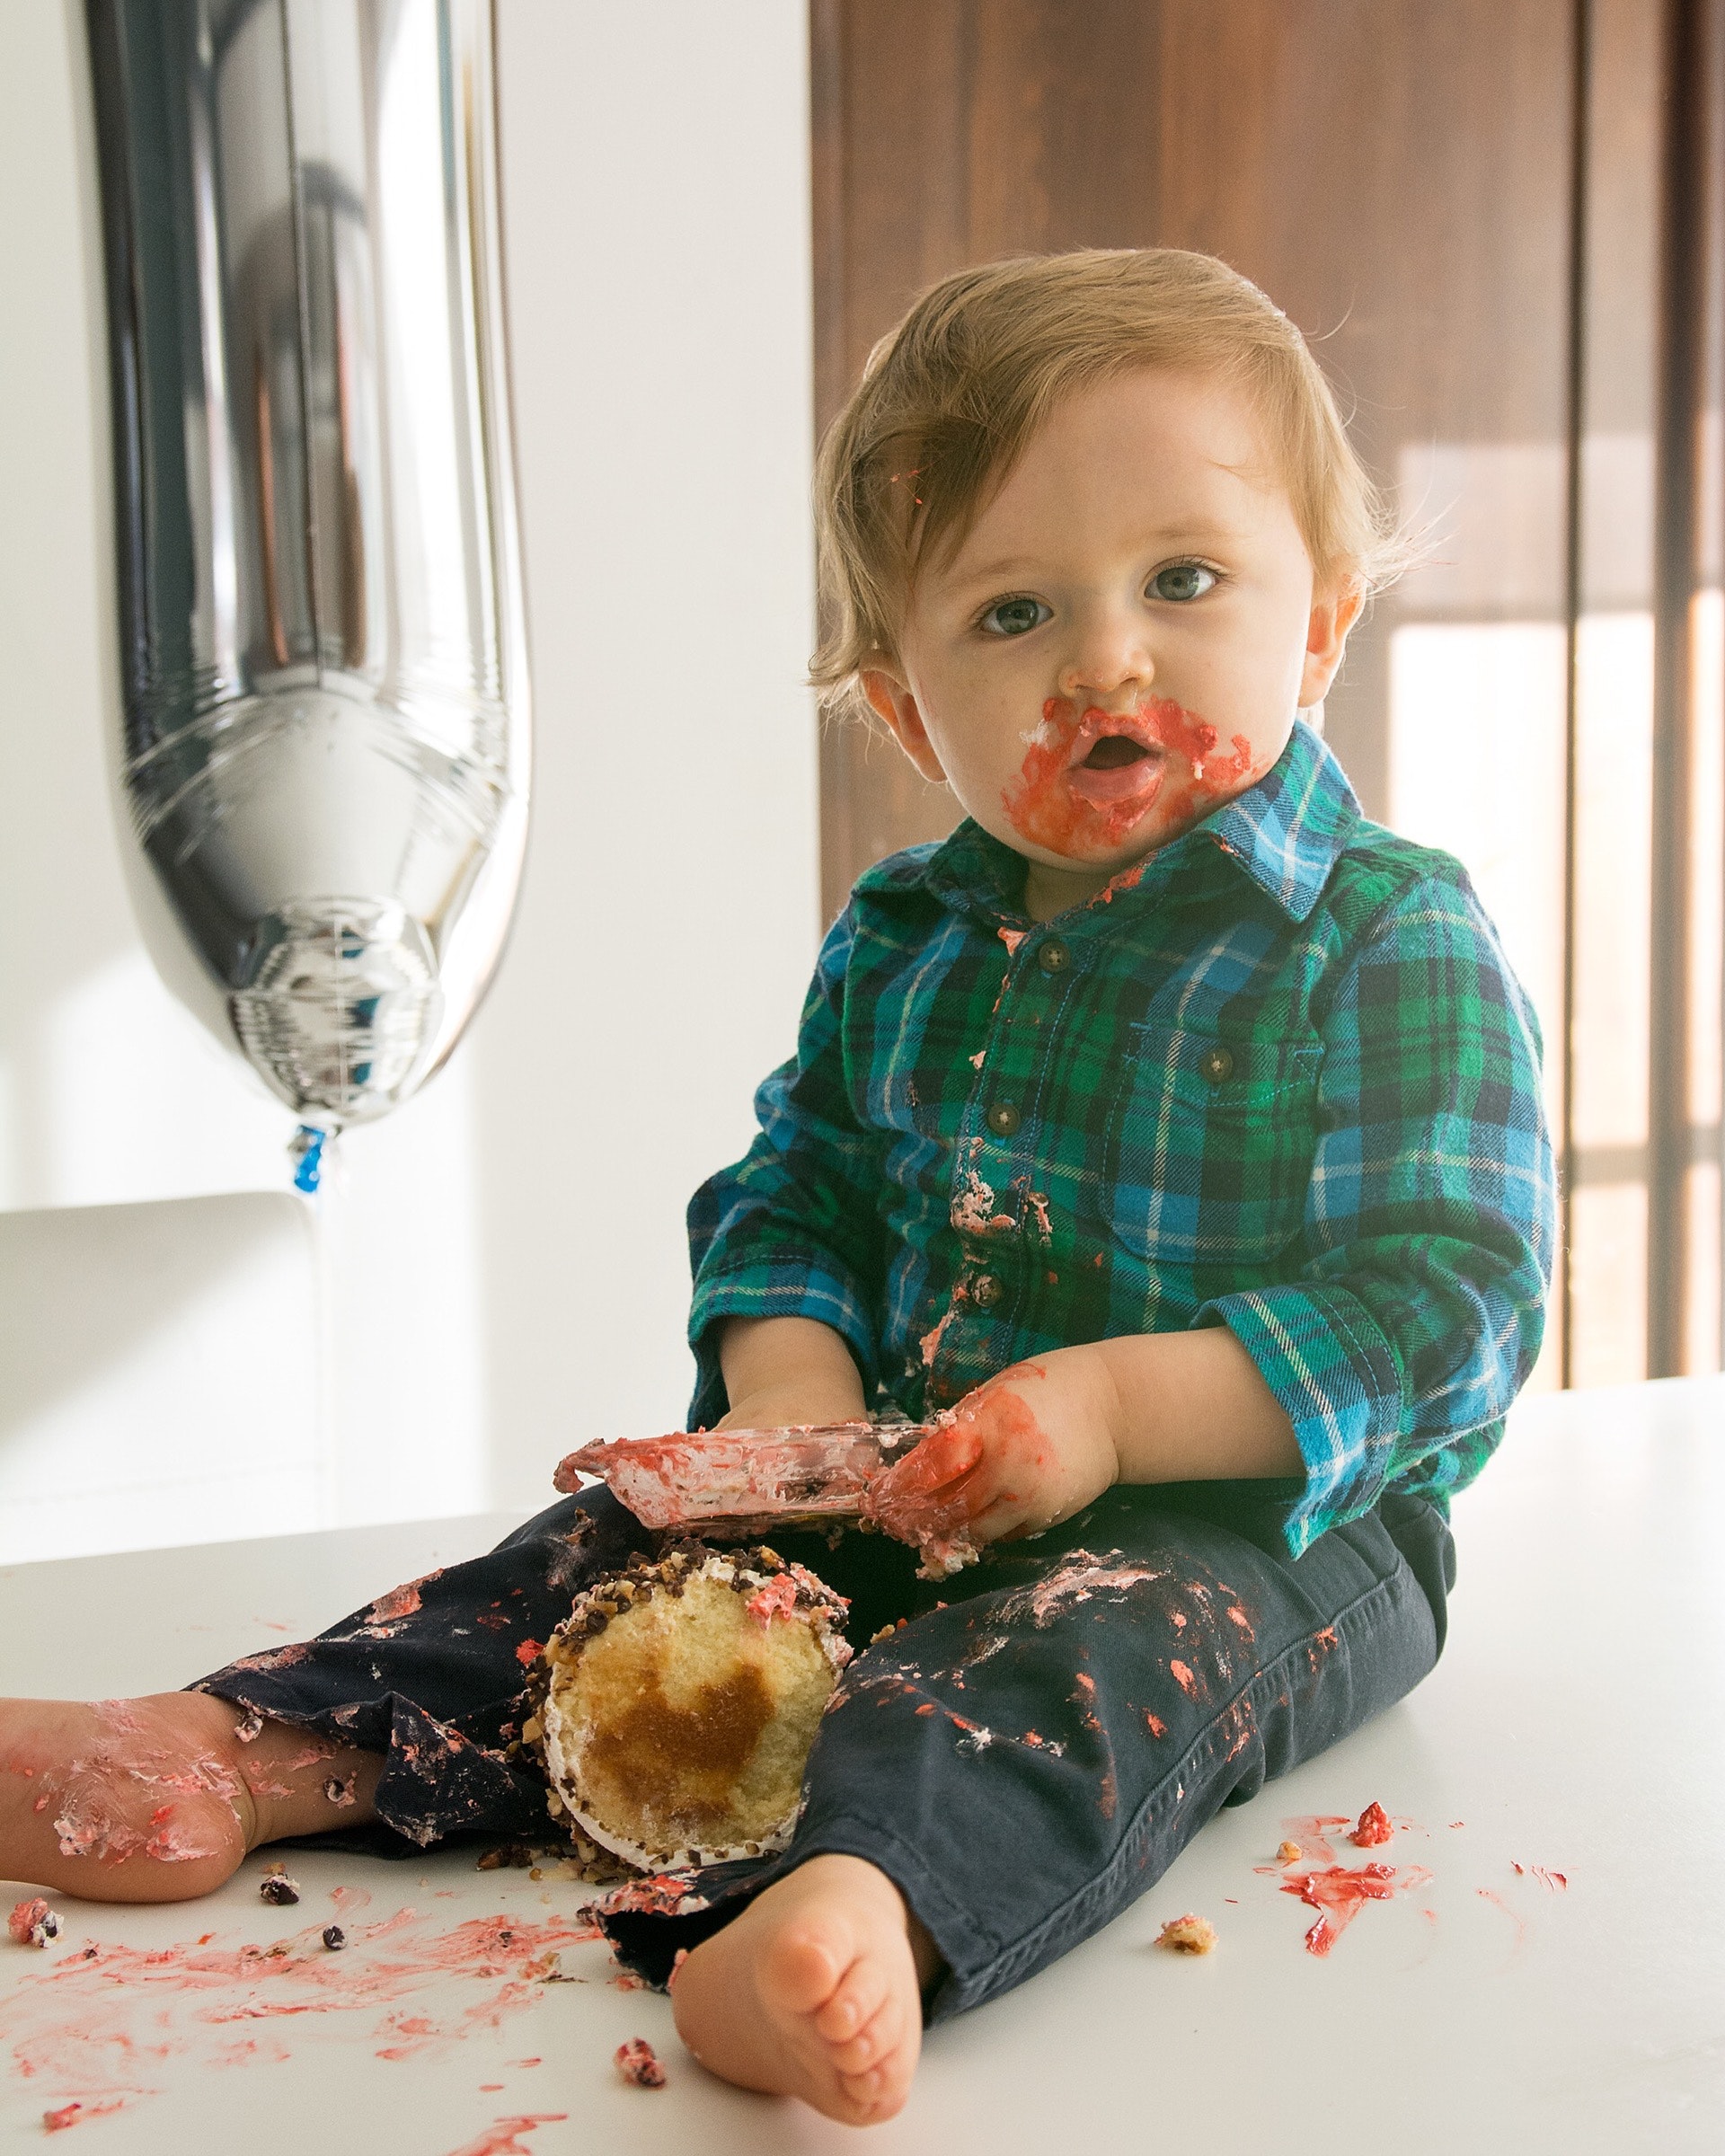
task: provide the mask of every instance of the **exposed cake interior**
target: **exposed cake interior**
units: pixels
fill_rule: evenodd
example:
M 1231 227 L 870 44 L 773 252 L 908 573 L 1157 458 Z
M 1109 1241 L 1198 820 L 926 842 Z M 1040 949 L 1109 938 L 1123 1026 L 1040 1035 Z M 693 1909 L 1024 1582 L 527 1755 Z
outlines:
M 545 1648 L 544 1695 L 530 1726 L 546 1768 L 553 1807 L 611 1851 L 646 1869 L 718 1861 L 783 1847 L 795 1823 L 804 1765 L 821 1716 L 850 1651 L 839 1629 L 847 1605 L 812 1574 L 763 1550 L 708 1553 L 696 1546 L 595 1584 Z

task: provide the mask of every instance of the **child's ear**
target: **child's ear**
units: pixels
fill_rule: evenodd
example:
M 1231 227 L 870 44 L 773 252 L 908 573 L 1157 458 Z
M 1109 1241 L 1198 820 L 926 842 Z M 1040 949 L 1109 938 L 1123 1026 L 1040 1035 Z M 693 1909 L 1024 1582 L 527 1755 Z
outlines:
M 882 669 L 871 668 L 862 670 L 860 679 L 868 701 L 908 758 L 925 779 L 937 783 L 945 782 L 946 773 L 926 729 L 917 702 L 907 685 L 897 676 Z
M 1347 639 L 1364 605 L 1364 592 L 1351 583 L 1314 597 L 1309 618 L 1301 686 L 1298 699 L 1299 708 L 1307 709 L 1322 702 L 1341 662 Z

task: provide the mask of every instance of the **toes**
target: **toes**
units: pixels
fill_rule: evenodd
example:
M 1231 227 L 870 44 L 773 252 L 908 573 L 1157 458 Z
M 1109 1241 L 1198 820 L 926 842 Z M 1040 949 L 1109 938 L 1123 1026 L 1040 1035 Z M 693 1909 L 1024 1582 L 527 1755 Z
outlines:
M 842 2044 L 854 2037 L 873 2019 L 890 1992 L 886 1974 L 875 1958 L 853 1963 L 832 1995 L 815 2015 L 815 2028 L 828 2043 Z
M 852 2107 L 854 2124 L 875 2123 L 891 2116 L 902 2108 L 908 2093 L 908 2078 L 899 2070 L 897 2060 L 871 2069 L 859 2075 L 841 2077 L 839 2085 L 846 2102 Z
M 878 2067 L 870 2069 L 859 2074 L 841 2076 L 841 2086 L 846 2099 L 861 2111 L 871 2110 L 884 2091 L 885 2082 L 882 2072 Z
M 844 1942 L 834 1940 L 825 1931 L 809 1930 L 799 1924 L 788 1927 L 772 1940 L 764 1955 L 761 1973 L 763 1995 L 775 2007 L 799 2016 L 813 2016 L 833 2002 L 841 1985 L 849 1955 L 838 1949 Z
M 831 2046 L 828 2053 L 834 2068 L 843 2076 L 857 2075 L 874 2066 L 898 2049 L 904 2033 L 904 2015 L 900 2001 L 888 1997 L 866 2024 L 849 2040 Z

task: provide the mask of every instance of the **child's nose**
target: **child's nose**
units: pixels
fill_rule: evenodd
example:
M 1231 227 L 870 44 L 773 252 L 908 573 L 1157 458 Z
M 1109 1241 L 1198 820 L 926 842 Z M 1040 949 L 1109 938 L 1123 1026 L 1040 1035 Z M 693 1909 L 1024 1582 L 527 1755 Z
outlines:
M 1125 688 L 1147 689 L 1154 676 L 1154 661 L 1140 625 L 1114 617 L 1093 617 L 1077 623 L 1074 643 L 1059 673 L 1059 693 L 1070 699 L 1111 696 Z

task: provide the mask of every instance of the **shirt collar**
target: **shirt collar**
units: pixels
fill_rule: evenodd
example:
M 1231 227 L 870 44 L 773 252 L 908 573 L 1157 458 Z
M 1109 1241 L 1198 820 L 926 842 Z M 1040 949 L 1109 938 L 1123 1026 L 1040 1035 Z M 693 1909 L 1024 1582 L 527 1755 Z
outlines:
M 1290 739 L 1278 763 L 1263 779 L 1225 805 L 1197 829 L 1239 865 L 1292 920 L 1302 923 L 1314 907 L 1334 866 L 1362 816 L 1359 802 L 1332 751 L 1308 721 L 1297 718 Z
M 1363 812 L 1334 755 L 1307 720 L 1297 719 L 1287 747 L 1269 773 L 1183 836 L 1110 886 L 1089 905 L 1099 908 L 1137 892 L 1158 897 L 1179 864 L 1190 870 L 1202 852 L 1219 853 L 1256 883 L 1293 921 L 1305 920 Z M 1022 919 L 1024 864 L 1021 857 L 967 817 L 944 843 L 912 857 L 898 856 L 867 872 L 865 886 L 919 884 L 949 908 L 987 923 Z

